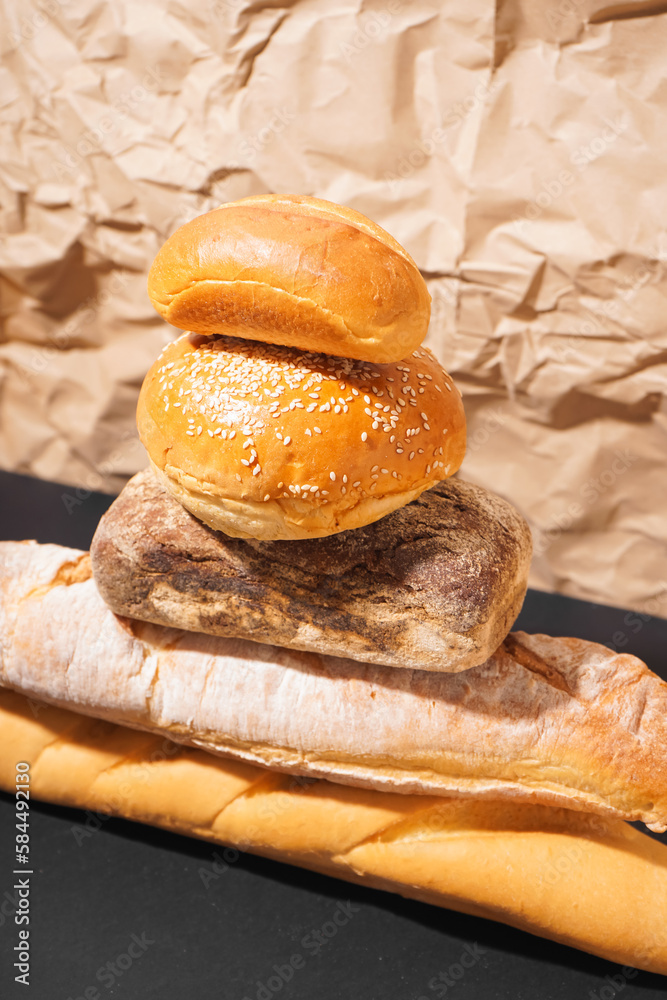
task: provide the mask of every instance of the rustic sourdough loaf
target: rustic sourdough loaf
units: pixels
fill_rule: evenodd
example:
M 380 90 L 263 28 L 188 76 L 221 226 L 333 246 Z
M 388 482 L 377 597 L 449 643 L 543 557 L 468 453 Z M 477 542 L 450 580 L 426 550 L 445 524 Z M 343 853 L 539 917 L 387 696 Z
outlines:
M 93 569 L 100 594 L 115 613 L 165 625 L 407 668 L 457 672 L 485 661 L 501 643 L 516 618 L 525 594 L 531 551 L 530 529 L 513 506 L 483 488 L 458 480 L 448 480 L 423 493 L 418 499 L 369 526 L 318 539 L 266 542 L 233 538 L 207 528 L 172 498 L 148 470 L 135 475 L 100 521 L 91 549 Z

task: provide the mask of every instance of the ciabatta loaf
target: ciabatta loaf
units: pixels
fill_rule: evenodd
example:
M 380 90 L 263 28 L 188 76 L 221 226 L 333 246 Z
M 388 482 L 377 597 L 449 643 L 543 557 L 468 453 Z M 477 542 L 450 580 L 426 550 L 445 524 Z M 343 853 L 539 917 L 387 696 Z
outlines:
M 625 965 L 667 975 L 667 848 L 619 820 L 542 806 L 393 794 L 291 777 L 172 744 L 158 736 L 141 733 L 33 702 L 13 693 L 0 691 L 0 789 L 15 790 L 15 761 L 29 762 L 31 796 L 56 803 L 121 816 L 233 847 L 473 915 L 487 917 Z M 213 865 L 203 864 L 203 877 L 214 877 Z
M 237 639 L 225 639 L 118 618 L 105 606 L 90 575 L 88 554 L 56 546 L 9 542 L 0 544 L 0 684 L 39 699 L 268 767 L 379 789 L 543 803 L 641 821 L 660 831 L 667 827 L 667 686 L 638 659 L 583 640 L 512 634 L 486 663 L 459 674 L 401 670 L 289 650 Z
M 510 504 L 481 487 L 450 479 L 425 492 L 414 502 L 363 528 L 315 539 L 265 542 L 233 538 L 206 527 L 170 496 L 148 469 L 133 478 L 100 521 L 90 552 L 99 593 L 116 613 L 159 624 L 406 668 L 457 671 L 482 663 L 497 649 L 515 621 L 525 594 L 532 547 L 528 524 Z

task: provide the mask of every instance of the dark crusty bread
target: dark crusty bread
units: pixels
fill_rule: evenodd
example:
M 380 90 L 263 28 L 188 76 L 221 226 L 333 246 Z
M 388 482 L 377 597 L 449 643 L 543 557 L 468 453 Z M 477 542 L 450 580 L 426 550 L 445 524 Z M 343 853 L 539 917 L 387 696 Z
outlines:
M 363 528 L 316 539 L 265 542 L 236 539 L 207 528 L 173 499 L 147 470 L 134 477 L 101 520 L 91 548 L 93 570 L 100 593 L 115 613 L 145 621 L 221 636 L 240 637 L 291 648 L 400 667 L 456 672 L 484 662 L 497 648 L 515 620 L 524 597 L 531 552 L 530 531 L 520 514 L 504 500 L 477 486 L 451 479 L 439 484 L 408 505 Z

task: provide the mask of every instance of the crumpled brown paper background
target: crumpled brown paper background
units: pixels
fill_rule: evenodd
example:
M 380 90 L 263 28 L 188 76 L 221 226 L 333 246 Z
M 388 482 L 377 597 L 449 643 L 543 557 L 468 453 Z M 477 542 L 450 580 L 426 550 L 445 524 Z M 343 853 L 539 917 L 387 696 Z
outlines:
M 434 308 L 428 342 L 464 391 L 471 445 L 461 474 L 506 496 L 529 518 L 535 537 L 533 586 L 667 616 L 666 418 L 667 346 L 667 146 L 667 4 L 559 0 L 543 5 L 524 0 L 380 0 L 373 2 L 206 0 L 151 2 L 78 0 L 3 1 L 0 34 L 1 213 L 0 466 L 78 486 L 80 499 L 88 488 L 115 491 L 146 461 L 133 429 L 136 395 L 146 370 L 172 330 L 155 315 L 145 293 L 146 273 L 159 246 L 178 225 L 222 202 L 265 191 L 308 193 L 350 205 L 382 224 L 409 249 L 428 278 Z

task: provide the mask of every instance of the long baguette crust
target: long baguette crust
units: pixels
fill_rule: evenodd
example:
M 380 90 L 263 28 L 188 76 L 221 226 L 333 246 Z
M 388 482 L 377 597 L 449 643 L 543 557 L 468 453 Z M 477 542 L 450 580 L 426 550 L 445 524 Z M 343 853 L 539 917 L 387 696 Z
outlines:
M 104 600 L 116 613 L 164 625 L 371 662 L 418 669 L 457 671 L 482 663 L 497 649 L 516 619 L 525 594 L 532 547 L 528 525 L 512 506 L 483 488 L 451 479 L 425 492 L 414 502 L 363 528 L 317 539 L 270 542 L 234 539 L 206 527 L 183 508 L 147 470 L 134 477 L 101 520 L 91 548 L 93 572 Z
M 51 802 L 116 815 L 241 849 L 477 916 L 487 917 L 616 962 L 667 975 L 667 848 L 618 820 L 540 806 L 399 795 L 294 778 L 175 745 L 157 736 L 140 733 L 34 702 L 7 691 L 0 691 L 0 789 L 14 791 L 16 761 L 30 763 L 31 795 Z
M 667 827 L 667 686 L 638 659 L 579 639 L 512 633 L 487 663 L 460 674 L 399 670 L 249 642 L 181 631 L 116 617 L 104 604 L 91 577 L 88 554 L 55 546 L 8 542 L 0 544 L 0 684 L 45 701 L 272 768 L 378 789 L 542 803 L 642 821 L 659 832 Z

